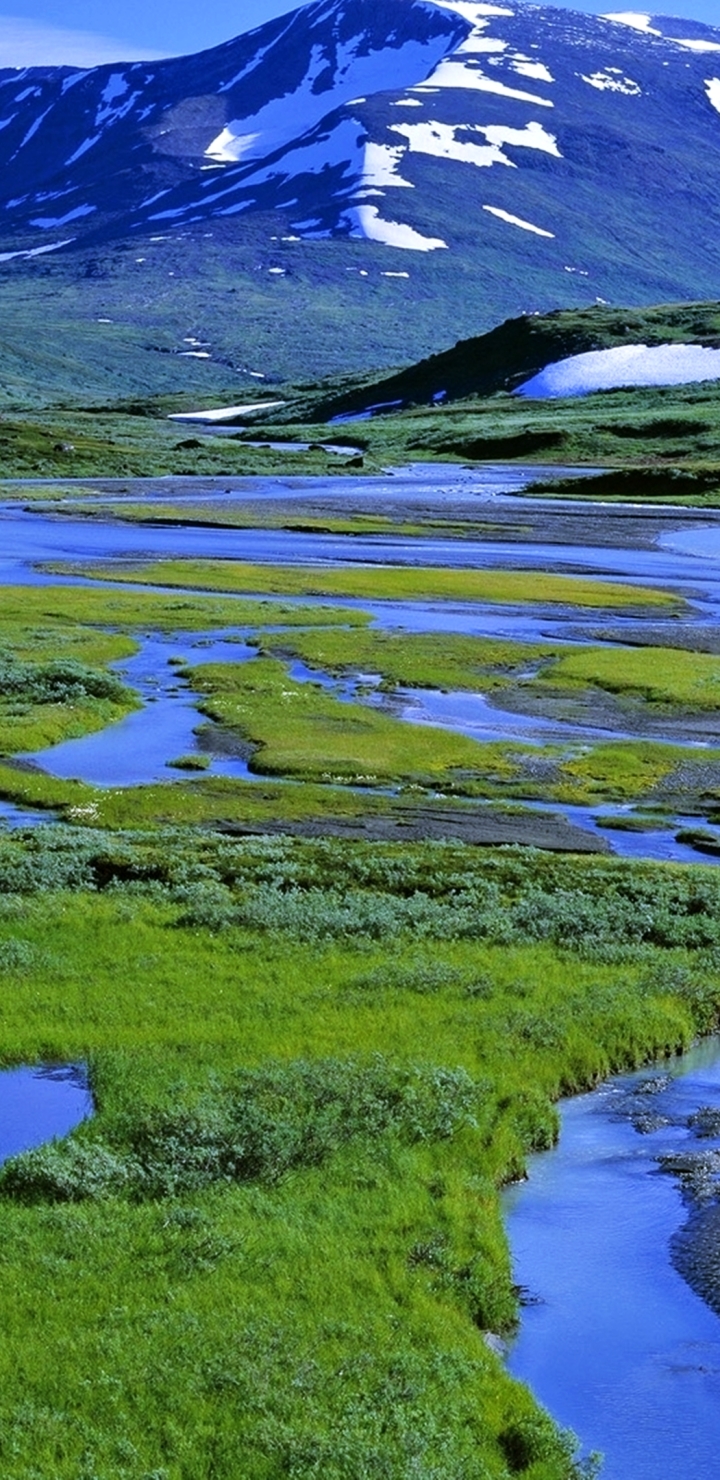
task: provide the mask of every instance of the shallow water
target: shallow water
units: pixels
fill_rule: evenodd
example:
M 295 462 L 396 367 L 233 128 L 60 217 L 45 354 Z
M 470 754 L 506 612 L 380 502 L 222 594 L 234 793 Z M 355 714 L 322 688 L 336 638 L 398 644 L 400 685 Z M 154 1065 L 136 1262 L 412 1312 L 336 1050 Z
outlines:
M 75 779 L 101 787 L 143 785 L 194 774 L 170 768 L 168 762 L 202 751 L 196 732 L 203 721 L 191 683 L 178 677 L 176 662 L 189 667 L 208 662 L 245 662 L 257 656 L 247 645 L 245 632 L 167 635 L 157 634 L 142 638 L 139 653 L 112 666 L 122 679 L 144 699 L 143 707 L 104 729 L 24 757 L 59 779 Z M 212 754 L 210 766 L 197 774 L 250 778 L 246 759 Z
M 670 1075 L 667 1089 L 641 1097 L 653 1114 L 673 1122 L 643 1135 L 634 1127 L 627 1094 L 652 1077 L 647 1072 L 617 1079 L 594 1093 L 564 1102 L 559 1148 L 531 1159 L 528 1182 L 509 1189 L 505 1201 L 516 1279 L 527 1295 L 520 1332 L 509 1354 L 510 1371 L 529 1384 L 558 1421 L 580 1435 L 584 1449 L 605 1452 L 602 1480 L 715 1480 L 720 1442 L 720 1321 L 691 1290 L 671 1264 L 670 1241 L 687 1217 L 675 1180 L 658 1170 L 657 1156 L 687 1144 L 691 1136 L 681 1122 L 702 1104 L 720 1109 L 720 1043 L 716 1040 L 661 1068 Z
M 352 538 L 282 531 L 130 526 L 98 519 L 57 518 L 36 507 L 27 511 L 9 503 L 0 507 L 3 554 L 0 558 L 0 581 L 44 583 L 59 580 L 37 571 L 34 563 L 44 560 L 126 560 L 180 556 L 208 556 L 288 563 L 443 565 L 458 568 L 505 568 L 577 572 L 668 587 L 685 593 L 696 604 L 683 622 L 715 626 L 720 618 L 720 567 L 697 557 L 696 545 L 705 553 L 707 531 L 702 527 L 678 533 L 692 548 L 675 547 L 676 535 L 663 537 L 662 548 L 644 550 L 534 541 L 419 539 L 373 536 Z M 118 668 L 144 699 L 144 708 L 107 730 L 35 755 L 32 759 L 54 775 L 106 786 L 149 783 L 189 774 L 168 769 L 168 761 L 199 749 L 195 731 L 200 721 L 190 686 L 179 679 L 167 660 L 177 654 L 191 661 L 188 639 L 146 637 L 138 656 Z M 375 477 L 353 479 L 351 484 L 330 475 L 322 478 L 247 478 L 233 481 L 225 496 L 232 499 L 288 498 L 342 492 L 354 500 L 424 501 L 428 506 L 452 499 L 474 516 L 505 503 L 521 521 L 523 513 L 522 489 L 543 472 L 549 475 L 573 470 L 494 466 L 472 469 L 449 466 L 417 465 Z M 637 634 L 638 617 L 529 603 L 512 607 L 487 603 L 358 601 L 334 602 L 367 611 L 376 625 L 415 631 L 452 631 L 530 641 L 568 642 L 618 640 L 626 627 Z M 404 719 L 443 725 L 483 739 L 521 739 L 537 745 L 567 739 L 591 742 L 620 732 L 505 712 L 478 696 L 412 692 L 402 694 Z M 698 862 L 699 854 L 674 840 L 673 828 L 659 828 L 651 834 L 611 833 L 612 848 L 625 855 Z M 178 497 L 178 511 L 193 488 L 173 479 L 159 480 L 142 497 Z M 238 630 L 231 643 L 201 653 L 197 661 L 216 656 L 234 662 L 251 656 Z M 212 773 L 246 778 L 251 774 L 243 757 L 212 755 Z M 542 515 L 582 508 L 583 530 L 599 517 L 597 506 L 544 502 Z M 556 808 L 594 832 L 593 809 Z M 355 684 L 342 685 L 341 697 L 355 697 Z M 130 479 L 126 496 L 137 499 L 137 488 Z M 295 674 L 322 682 L 321 674 Z M 720 543 L 720 524 L 713 531 Z
M 92 1113 L 93 1106 L 85 1072 L 78 1066 L 45 1066 L 33 1068 L 27 1067 L 0 1071 L 0 1162 L 18 1153 L 41 1145 L 57 1137 L 65 1136 Z

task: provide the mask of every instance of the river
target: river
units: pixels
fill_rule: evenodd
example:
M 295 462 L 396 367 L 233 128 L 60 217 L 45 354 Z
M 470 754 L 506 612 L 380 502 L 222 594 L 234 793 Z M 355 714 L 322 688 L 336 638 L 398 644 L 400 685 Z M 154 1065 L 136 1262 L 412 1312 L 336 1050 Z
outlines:
M 659 1157 L 681 1151 L 701 1155 L 720 1146 L 718 1136 L 701 1138 L 689 1122 L 701 1106 L 720 1112 L 720 1042 L 716 1039 L 654 1070 L 615 1079 L 592 1093 L 566 1101 L 561 1107 L 562 1129 L 557 1149 L 531 1158 L 528 1181 L 511 1188 L 504 1198 L 515 1272 L 524 1300 L 520 1332 L 509 1354 L 510 1371 L 528 1384 L 557 1420 L 580 1436 L 584 1450 L 604 1452 L 603 1480 L 709 1480 L 717 1474 L 720 1449 L 720 1320 L 678 1273 L 670 1257 L 674 1238 L 694 1215 L 674 1178 L 660 1170 Z
M 715 560 L 706 559 L 709 534 L 720 542 L 720 523 L 690 512 L 522 498 L 523 490 L 543 470 L 497 466 L 471 469 L 420 464 L 377 477 L 245 478 L 221 489 L 223 503 L 303 507 L 308 502 L 337 511 L 344 501 L 354 510 L 384 510 L 410 519 L 418 510 L 486 524 L 487 534 L 460 540 L 427 533 L 419 537 L 370 535 L 348 537 L 292 530 L 135 525 L 120 522 L 106 506 L 108 499 L 174 503 L 180 522 L 187 499 L 220 498 L 218 490 L 202 493 L 191 480 L 160 479 L 99 484 L 91 520 L 73 515 L 71 499 L 62 516 L 38 506 L 0 503 L 0 582 L 43 584 L 87 579 L 80 575 L 59 578 L 43 569 L 44 562 L 122 562 L 179 557 L 239 559 L 268 563 L 380 564 L 561 571 L 672 589 L 688 601 L 683 629 L 702 635 L 720 628 L 720 570 Z M 137 656 L 117 666 L 120 674 L 142 696 L 143 708 L 109 729 L 28 758 L 51 773 L 97 785 L 142 784 L 173 777 L 167 763 L 196 750 L 197 711 L 190 681 L 179 679 L 174 667 L 179 656 L 189 664 L 213 657 L 234 661 L 250 659 L 246 629 L 201 635 L 206 648 L 194 659 L 190 639 L 144 633 Z M 367 610 L 376 625 L 412 631 L 450 631 L 530 642 L 575 643 L 637 641 L 638 615 L 524 604 L 362 601 L 341 603 Z M 502 692 L 490 696 L 399 691 L 393 712 L 408 723 L 434 723 L 479 739 L 516 740 L 534 745 L 624 738 L 621 716 L 603 715 L 598 723 L 503 710 Z M 612 832 L 612 847 L 631 856 L 690 862 L 698 856 L 676 838 L 673 818 L 644 833 Z M 208 753 L 211 773 L 246 778 L 250 775 L 245 757 Z M 669 736 L 675 744 L 720 746 L 720 736 L 689 730 Z M 554 806 L 585 828 L 595 831 L 599 810 Z M 648 719 L 644 738 L 663 738 Z M 665 618 L 671 642 L 680 625 Z M 354 686 L 344 686 L 339 697 L 356 698 Z M 79 496 L 86 505 L 89 497 L 85 483 Z M 547 468 L 548 476 L 573 470 Z M 624 809 L 603 809 L 607 817 Z

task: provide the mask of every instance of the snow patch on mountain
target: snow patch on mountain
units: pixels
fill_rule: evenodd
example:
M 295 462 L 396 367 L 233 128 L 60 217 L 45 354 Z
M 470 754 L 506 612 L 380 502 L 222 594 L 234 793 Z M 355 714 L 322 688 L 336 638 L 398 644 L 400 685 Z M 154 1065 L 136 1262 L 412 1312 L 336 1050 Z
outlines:
M 361 186 L 364 192 L 370 191 L 382 193 L 388 187 L 414 188 L 410 182 L 405 180 L 396 173 L 406 151 L 402 146 L 395 147 L 369 141 L 364 147 L 361 177 Z
M 348 210 L 345 214 L 345 218 L 351 228 L 349 235 L 353 238 L 359 238 L 406 250 L 427 252 L 447 248 L 447 244 L 443 239 L 425 237 L 406 224 L 382 219 L 377 206 L 359 205 Z
M 505 16 L 513 17 L 515 13 L 513 10 L 489 4 L 473 3 L 473 0 L 433 0 L 434 4 L 439 8 L 454 12 L 470 22 L 473 26 L 477 26 L 484 17 Z
M 115 111 L 115 104 L 118 99 L 126 96 L 129 89 L 129 84 L 125 76 L 120 73 L 113 73 L 110 77 L 101 97 L 101 103 L 96 115 L 95 126 L 99 128 L 110 118 Z
M 4 262 L 17 258 L 26 259 L 30 259 L 48 254 L 59 250 L 66 246 L 71 245 L 75 238 L 71 237 L 62 241 L 26 250 L 13 251 L 0 253 L 0 262 Z
M 484 130 L 471 126 L 456 126 L 434 122 L 390 126 L 392 131 L 402 135 L 407 139 L 410 151 L 469 164 L 479 167 L 490 167 L 496 164 L 513 165 L 495 144 L 485 142 L 481 144 L 457 137 L 461 134 L 480 134 L 484 139 Z
M 509 43 L 501 38 L 485 35 L 492 17 L 506 15 L 514 18 L 514 11 L 498 7 L 477 5 L 458 0 L 434 0 L 441 8 L 452 10 L 470 23 L 472 27 L 470 33 L 455 50 L 444 57 L 436 68 L 420 86 L 424 90 L 466 90 L 491 92 L 517 100 L 531 102 L 538 106 L 554 106 L 550 101 L 531 94 L 512 89 L 486 75 L 478 58 L 486 55 L 495 64 L 506 60 L 505 53 L 509 52 Z M 553 82 L 552 76 L 547 68 L 520 53 L 512 55 L 507 59 L 512 70 L 537 80 Z M 524 66 L 531 69 L 523 73 L 520 69 Z
M 25 135 L 16 154 L 27 145 L 39 130 L 51 111 L 51 108 L 48 108 L 35 120 Z M 14 154 L 13 158 L 17 157 Z
M 425 82 L 415 86 L 412 90 L 416 92 L 429 92 L 437 90 L 468 90 L 492 93 L 502 97 L 529 103 L 535 106 L 554 107 L 554 102 L 523 90 L 511 88 L 496 79 L 486 76 L 478 66 L 472 67 L 465 63 L 454 58 L 450 58 L 443 61 Z
M 600 19 L 627 26 L 649 35 L 661 37 L 662 33 L 651 26 L 651 15 L 646 13 L 626 12 L 604 14 Z
M 483 127 L 483 131 L 489 142 L 499 146 L 503 144 L 540 150 L 558 158 L 562 157 L 555 137 L 544 129 L 542 125 L 536 121 L 531 121 L 522 129 L 494 125 Z
M 545 238 L 555 239 L 554 233 L 533 224 L 502 209 L 488 205 L 483 205 L 482 209 L 505 222 L 519 228 Z
M 410 151 L 458 161 L 480 167 L 489 167 L 500 164 L 516 168 L 514 162 L 503 153 L 502 146 L 507 145 L 537 149 L 561 158 L 556 139 L 537 122 L 531 122 L 523 130 L 499 125 L 451 125 L 433 121 L 414 124 L 392 124 L 391 130 L 407 139 Z M 484 138 L 484 143 L 473 142 L 472 135 Z
M 673 37 L 665 39 L 671 40 L 674 44 L 698 53 L 716 52 L 720 52 L 720 43 L 702 39 L 685 39 Z
M 708 99 L 713 107 L 720 113 L 720 79 L 716 78 L 706 79 L 706 87 Z
M 81 205 L 61 216 L 53 218 L 47 217 L 37 218 L 30 221 L 30 225 L 43 229 L 49 229 L 63 226 L 72 221 L 80 219 L 94 213 L 97 208 L 93 205 Z
M 634 345 L 583 353 L 549 365 L 517 389 L 515 394 L 539 399 L 582 396 L 596 391 L 627 387 L 675 385 L 720 380 L 720 350 L 693 345 L 670 344 L 653 347 Z
M 519 54 L 515 54 L 510 62 L 510 68 L 519 75 L 533 80 L 537 80 L 552 84 L 555 80 L 552 74 L 544 63 L 527 58 Z
M 631 79 L 625 76 L 619 68 L 609 68 L 605 71 L 599 71 L 590 75 L 581 74 L 581 80 L 600 91 L 611 91 L 630 96 L 642 96 L 642 88 Z
M 263 158 L 319 124 L 329 111 L 358 98 L 361 94 L 400 90 L 426 77 L 447 50 L 447 37 L 436 37 L 426 42 L 411 40 L 400 46 L 389 46 L 380 51 L 362 52 L 364 38 L 362 33 L 338 48 L 334 59 L 323 44 L 313 46 L 307 71 L 298 88 L 270 101 L 255 113 L 231 120 L 205 150 L 207 159 L 229 164 Z M 316 87 L 328 67 L 334 72 L 331 92 Z

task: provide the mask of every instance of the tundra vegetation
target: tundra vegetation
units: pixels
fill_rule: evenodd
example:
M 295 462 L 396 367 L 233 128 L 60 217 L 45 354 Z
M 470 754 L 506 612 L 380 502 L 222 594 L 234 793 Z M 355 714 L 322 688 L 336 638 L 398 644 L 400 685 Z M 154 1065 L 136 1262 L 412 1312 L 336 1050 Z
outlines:
M 482 745 L 439 729 L 418 727 L 289 672 L 296 658 L 341 682 L 370 667 L 390 694 L 398 684 L 487 689 L 530 671 L 537 686 L 608 684 L 668 707 L 694 704 L 711 670 L 708 654 L 588 648 L 578 669 L 564 649 L 488 639 L 372 631 L 362 610 L 310 604 L 302 572 L 288 604 L 280 570 L 270 596 L 49 585 L 1 591 L 2 794 L 66 820 L 0 836 L 0 1057 L 4 1063 L 77 1060 L 88 1064 L 97 1114 L 66 1140 L 11 1159 L 0 1173 L 4 1332 L 0 1394 L 0 1461 L 8 1479 L 194 1480 L 212 1477 L 477 1480 L 578 1480 L 595 1466 L 506 1373 L 494 1339 L 511 1336 L 518 1313 L 498 1194 L 523 1168 L 529 1151 L 553 1145 L 556 1097 L 620 1068 L 677 1050 L 716 1025 L 720 1011 L 720 878 L 715 871 L 550 855 L 530 849 L 480 850 L 452 842 L 386 844 L 262 836 L 263 824 L 401 814 L 409 800 L 463 808 L 462 795 L 530 796 L 532 787 L 517 745 Z M 176 781 L 138 788 L 96 788 L 14 764 L 18 750 L 109 723 L 137 701 L 107 665 L 129 655 L 144 631 L 192 632 L 243 626 L 258 649 L 253 661 L 186 669 L 208 722 L 253 748 L 252 764 L 283 779 L 243 783 L 203 774 L 204 752 L 169 759 Z M 559 755 L 551 794 L 636 796 L 683 762 L 680 746 L 621 742 Z M 595 606 L 598 583 L 569 582 L 573 594 Z M 638 593 L 603 587 L 623 609 Z M 651 610 L 667 610 L 666 596 L 643 592 Z M 510 576 L 495 599 L 518 596 Z M 238 823 L 260 835 L 232 837 Z
M 687 718 L 710 727 L 718 698 L 718 659 L 668 642 L 584 646 L 375 630 L 362 604 L 386 600 L 539 604 L 589 621 L 601 612 L 682 627 L 683 603 L 667 592 L 541 573 L 278 567 L 183 561 L 86 571 L 107 584 L 0 587 L 0 796 L 55 817 L 44 826 L 0 832 L 0 1064 L 79 1061 L 88 1065 L 97 1113 L 67 1139 L 8 1160 L 0 1172 L 0 1470 L 7 1480 L 578 1480 L 596 1466 L 508 1374 L 499 1353 L 519 1318 L 499 1193 L 557 1133 L 556 1099 L 616 1071 L 679 1050 L 720 1023 L 720 876 L 716 870 L 410 839 L 410 817 L 464 818 L 487 801 L 517 818 L 526 801 L 643 804 L 619 822 L 641 829 L 678 806 L 705 819 L 720 811 L 720 764 L 711 742 L 689 749 L 678 743 Z M 187 367 L 186 395 L 174 396 L 173 324 L 160 322 L 154 349 L 125 321 L 113 333 L 122 403 L 87 327 L 77 340 L 89 363 L 45 358 L 53 404 L 25 394 L 39 367 L 19 350 L 24 308 L 10 301 L 15 378 L 4 381 L 0 443 L 6 477 L 89 479 L 82 485 L 5 487 L 9 496 L 97 514 L 94 477 L 358 471 L 358 455 L 247 446 L 255 427 L 215 441 L 166 420 L 197 390 L 198 367 Z M 408 460 L 511 458 L 608 464 L 607 495 L 715 501 L 720 454 L 717 386 L 614 394 L 542 409 L 459 383 L 461 399 L 350 427 L 367 469 Z M 225 627 L 243 632 L 257 653 L 245 664 L 177 662 L 199 708 L 198 750 L 169 755 L 166 783 L 99 787 L 51 776 L 22 755 L 122 719 L 139 701 L 115 668 L 148 632 L 194 636 Z M 536 706 L 618 704 L 620 713 L 666 726 L 663 737 L 551 743 L 478 742 L 436 727 L 405 724 L 392 700 L 411 689 L 453 689 Z M 263 439 L 338 440 L 339 428 L 319 419 L 328 385 L 289 389 L 286 409 L 260 425 Z M 409 840 L 370 842 L 321 835 L 336 821 L 389 820 Z M 614 326 L 595 310 L 537 333 L 599 336 L 613 342 Z M 127 264 L 113 263 L 98 278 L 112 315 L 127 302 Z M 248 761 L 252 780 L 211 774 L 217 740 Z M 416 532 L 417 526 L 354 514 L 332 532 Z M 135 503 L 114 504 L 115 517 L 174 518 L 162 489 L 155 504 Z M 199 522 L 253 522 L 220 502 L 186 507 Z M 211 365 L 205 404 L 237 399 L 237 383 Z M 70 284 L 49 312 L 76 324 L 76 295 Z M 71 400 L 85 374 L 103 390 L 96 405 Z M 419 526 L 461 536 L 468 528 L 432 517 Z M 678 309 L 671 334 L 696 332 Z M 668 334 L 651 313 L 638 328 Z
M 557 1126 L 552 1100 L 611 1071 L 681 1047 L 715 1025 L 720 1007 L 720 878 L 711 870 L 473 850 L 450 844 L 387 846 L 275 839 L 236 840 L 185 829 L 116 832 L 61 826 L 5 836 L 0 849 L 0 956 L 4 986 L 0 1008 L 4 1060 L 81 1059 L 89 1063 L 98 1113 L 67 1141 L 12 1159 L 0 1175 L 3 1311 L 0 1453 L 5 1475 L 144 1477 L 425 1475 L 569 1480 L 586 1472 L 574 1445 L 508 1376 L 486 1333 L 509 1335 L 518 1309 L 497 1197 L 502 1183 L 521 1174 L 529 1150 L 552 1145 Z

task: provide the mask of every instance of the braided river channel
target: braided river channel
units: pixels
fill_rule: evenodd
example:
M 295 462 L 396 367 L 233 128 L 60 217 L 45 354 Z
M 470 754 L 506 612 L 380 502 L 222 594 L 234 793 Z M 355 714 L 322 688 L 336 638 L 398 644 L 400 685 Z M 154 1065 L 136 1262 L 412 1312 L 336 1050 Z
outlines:
M 557 1149 L 532 1160 L 528 1181 L 508 1191 L 505 1208 L 524 1309 L 519 1334 L 506 1356 L 513 1373 L 529 1383 L 557 1420 L 578 1433 L 584 1452 L 603 1451 L 603 1480 L 711 1480 L 717 1473 L 720 1447 L 720 1042 L 712 1041 L 679 1060 L 610 1083 L 561 1107 L 562 1131 Z M 683 623 L 698 650 L 720 652 L 720 513 L 539 499 L 522 496 L 538 469 L 416 467 L 372 478 L 244 479 L 231 487 L 174 480 L 83 483 L 76 496 L 92 518 L 75 511 L 65 482 L 62 508 L 53 504 L 54 486 L 31 489 L 48 503 L 0 502 L 0 581 L 14 585 L 88 581 L 81 564 L 199 557 L 287 564 L 440 566 L 567 573 L 668 589 L 688 601 Z M 39 768 L 99 785 L 169 779 L 167 760 L 193 746 L 197 720 L 191 677 L 193 658 L 253 661 L 248 631 L 240 627 L 188 637 L 144 633 L 136 656 L 116 667 L 143 700 L 143 708 L 108 730 L 30 758 Z M 448 631 L 565 643 L 638 641 L 638 615 L 546 606 L 360 601 L 377 625 L 410 631 Z M 559 736 L 619 738 L 617 725 L 511 712 L 499 696 L 397 691 L 392 712 L 409 723 L 431 723 L 479 738 L 521 738 L 539 746 Z M 410 522 L 432 514 L 485 527 L 466 538 L 364 534 L 351 537 L 263 528 L 201 527 L 183 519 L 183 505 L 221 497 L 226 508 L 243 504 L 330 514 L 364 511 Z M 81 1070 L 44 1068 L 0 1074 L 0 1158 L 69 1130 L 91 1110 Z M 612 834 L 612 849 L 634 856 L 697 863 L 698 855 L 675 838 L 677 821 L 652 831 Z M 330 684 L 340 698 L 385 703 L 364 674 L 340 681 L 294 665 L 292 678 Z M 121 522 L 116 511 L 122 500 L 173 505 L 176 517 L 165 525 Z M 720 720 L 709 719 L 704 731 L 673 735 L 674 744 L 720 748 Z M 595 837 L 603 808 L 566 807 L 566 818 Z M 216 753 L 209 758 L 215 773 L 251 778 L 246 760 Z M 40 819 L 4 804 L 5 825 L 30 826 Z M 74 574 L 48 574 L 48 561 L 79 562 Z M 178 680 L 177 658 L 182 657 L 191 675 Z M 144 589 L 140 570 L 129 590 Z

